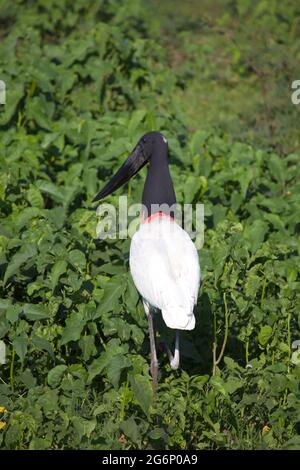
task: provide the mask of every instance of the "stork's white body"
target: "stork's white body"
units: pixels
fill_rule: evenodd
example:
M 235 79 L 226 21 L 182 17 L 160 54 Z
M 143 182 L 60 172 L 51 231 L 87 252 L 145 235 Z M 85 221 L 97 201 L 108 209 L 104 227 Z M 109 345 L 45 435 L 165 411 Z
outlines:
M 195 327 L 194 307 L 197 302 L 198 291 L 200 282 L 200 268 L 197 250 L 189 235 L 170 217 L 158 217 L 148 222 L 142 223 L 139 229 L 133 236 L 130 249 L 130 269 L 136 287 L 147 304 L 161 310 L 163 318 L 167 326 L 174 329 L 190 330 Z

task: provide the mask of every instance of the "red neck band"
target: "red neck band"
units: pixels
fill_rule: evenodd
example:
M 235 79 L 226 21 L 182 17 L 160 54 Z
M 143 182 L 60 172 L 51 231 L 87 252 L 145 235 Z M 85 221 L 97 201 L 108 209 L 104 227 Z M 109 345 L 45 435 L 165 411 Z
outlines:
M 157 218 L 165 217 L 169 218 L 173 221 L 174 221 L 174 217 L 170 215 L 160 211 L 153 214 L 146 218 L 143 218 L 143 215 L 141 219 L 141 223 L 148 223 Z

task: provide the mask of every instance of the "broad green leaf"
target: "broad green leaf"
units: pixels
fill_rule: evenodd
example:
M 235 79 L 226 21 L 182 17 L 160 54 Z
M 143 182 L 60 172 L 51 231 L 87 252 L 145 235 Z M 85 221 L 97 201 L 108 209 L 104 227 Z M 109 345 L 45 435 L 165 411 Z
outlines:
M 27 369 L 20 374 L 18 378 L 22 381 L 21 382 L 25 384 L 28 389 L 35 387 L 37 381 L 35 377 L 33 375 L 30 369 L 27 368 Z
M 24 333 L 22 333 L 14 339 L 12 343 L 17 355 L 18 355 L 21 361 L 22 362 L 23 362 L 27 352 L 28 344 L 28 338 L 27 334 L 23 332 Z
M 197 193 L 200 191 L 201 187 L 199 177 L 197 177 L 193 175 L 189 175 L 185 182 L 183 189 L 184 195 L 184 202 L 187 203 L 192 203 Z
M 148 414 L 152 401 L 153 397 L 152 388 L 150 381 L 148 378 L 140 374 L 130 375 L 130 381 L 131 387 L 134 393 L 134 397 L 137 402 L 146 415 Z
M 54 103 L 46 100 L 43 96 L 37 96 L 29 99 L 27 110 L 27 116 L 35 121 L 38 126 L 42 128 L 47 130 L 51 130 L 52 125 L 51 124 L 51 120 L 50 118 L 53 112 Z
M 268 325 L 264 325 L 266 326 L 262 326 L 258 335 L 258 339 L 260 344 L 263 346 L 265 346 L 268 342 L 271 337 L 273 329 Z
M 29 446 L 29 450 L 44 450 L 49 449 L 50 451 L 52 443 L 51 440 L 43 438 L 38 437 L 34 437 L 30 442 Z
M 122 354 L 118 354 L 114 356 L 113 356 L 108 365 L 107 370 L 107 376 L 110 381 L 115 388 L 118 388 L 121 372 L 124 368 L 126 368 L 130 367 L 131 363 L 129 359 L 123 355 Z
M 40 191 L 49 195 L 55 201 L 62 204 L 64 202 L 65 198 L 63 191 L 50 181 L 43 180 L 39 180 L 35 183 Z
M 295 435 L 295 436 L 291 438 L 287 441 L 284 443 L 282 448 L 288 450 L 300 450 L 300 435 Z
M 55 288 L 59 280 L 60 276 L 66 272 L 67 266 L 67 262 L 64 260 L 57 260 L 53 266 L 51 270 L 51 274 L 50 275 L 52 291 L 54 291 Z
M 23 307 L 23 312 L 27 319 L 32 320 L 32 321 L 46 319 L 50 317 L 48 309 L 43 305 L 41 304 L 24 304 Z
M 66 321 L 66 325 L 63 331 L 61 342 L 62 346 L 63 345 L 71 341 L 77 341 L 80 337 L 83 329 L 86 323 L 86 319 L 83 316 L 81 312 L 75 312 L 70 315 L 70 316 Z
M 235 377 L 228 377 L 224 382 L 224 386 L 226 391 L 230 394 L 234 393 L 234 392 L 243 387 L 243 381 Z
M 141 123 L 146 114 L 146 110 L 140 109 L 133 113 L 128 126 L 128 132 L 131 137 L 132 135 L 136 129 Z
M 19 269 L 24 263 L 33 258 L 36 254 L 37 250 L 36 251 L 36 246 L 32 244 L 25 244 L 25 245 L 21 247 L 18 251 L 12 258 L 9 263 L 5 272 L 4 279 L 4 284 L 6 283 L 9 278 L 16 274 Z
M 125 269 L 123 265 L 119 264 L 107 263 L 101 266 L 101 272 L 114 275 L 124 273 Z
M 5 315 L 7 311 L 12 305 L 12 300 L 10 299 L 4 299 L 0 298 L 0 318 Z
M 9 86 L 7 86 L 6 93 L 6 103 L 4 107 L 4 112 L 0 114 L 0 125 L 3 126 L 9 123 L 16 111 L 18 105 L 24 94 L 23 85 L 18 84 L 11 82 Z
M 243 236 L 244 240 L 248 243 L 252 251 L 254 254 L 261 245 L 268 230 L 268 223 L 267 223 L 262 220 L 256 220 L 251 224 L 249 225 L 245 228 Z
M 286 168 L 284 163 L 284 159 L 280 158 L 277 154 L 272 154 L 270 158 L 268 163 L 271 173 L 272 177 L 274 177 L 278 182 L 283 183 L 284 183 L 286 171 Z
M 20 230 L 30 222 L 33 218 L 38 217 L 42 215 L 40 209 L 36 207 L 27 207 L 19 214 L 15 221 L 15 224 L 19 231 Z
M 93 431 L 95 430 L 97 422 L 96 418 L 94 418 L 90 420 L 85 419 L 79 416 L 73 416 L 71 419 L 74 428 L 80 437 L 87 436 L 85 437 L 90 438 Z
M 220 393 L 225 396 L 227 396 L 227 393 L 226 384 L 222 377 L 218 376 L 212 376 L 210 380 L 211 385 Z
M 123 432 L 132 442 L 137 443 L 140 441 L 141 437 L 139 430 L 139 428 L 134 418 L 131 415 L 131 417 L 121 423 L 120 428 Z
M 229 247 L 224 243 L 220 242 L 218 246 L 216 246 L 213 252 L 214 267 L 214 271 L 215 281 L 216 282 L 222 274 L 225 263 L 227 258 L 229 254 Z
M 162 439 L 166 439 L 167 435 L 166 431 L 162 428 L 155 428 L 149 433 L 149 437 L 154 440 Z
M 55 367 L 48 372 L 47 381 L 50 387 L 55 388 L 57 388 L 59 385 L 66 370 L 67 370 L 67 366 L 65 365 L 59 365 Z
M 86 260 L 85 256 L 83 252 L 77 249 L 73 249 L 69 254 L 69 260 L 72 265 L 76 268 L 84 269 L 86 265 Z
M 105 285 L 104 294 L 101 300 L 100 307 L 101 312 L 104 313 L 112 311 L 118 303 L 122 295 L 126 288 L 125 277 L 122 275 L 116 275 L 108 281 L 109 282 Z
M 110 359 L 109 355 L 105 352 L 102 352 L 100 356 L 94 360 L 93 361 L 90 365 L 88 369 L 88 380 L 90 384 L 94 378 L 98 375 L 102 374 L 107 365 L 110 363 Z
M 94 336 L 92 335 L 84 335 L 79 341 L 79 345 L 83 353 L 83 360 L 86 361 L 90 359 L 90 357 L 96 355 L 97 351 L 95 344 Z
M 44 338 L 37 335 L 34 335 L 32 338 L 32 342 L 34 346 L 38 349 L 46 351 L 53 357 L 54 357 L 53 350 L 53 348 L 50 342 Z
M 21 315 L 22 310 L 22 306 L 19 304 L 11 304 L 13 305 L 9 305 L 6 311 L 6 319 L 12 324 L 14 324 L 19 318 L 20 313 Z
M 33 185 L 31 185 L 27 192 L 27 199 L 31 206 L 39 208 L 43 208 L 44 204 L 44 201 L 42 196 L 41 193 L 38 188 Z
M 56 389 L 52 389 L 48 387 L 45 387 L 42 394 L 38 397 L 37 404 L 42 407 L 42 408 L 44 412 L 47 417 L 53 419 L 53 415 L 57 412 L 58 404 L 58 390 Z

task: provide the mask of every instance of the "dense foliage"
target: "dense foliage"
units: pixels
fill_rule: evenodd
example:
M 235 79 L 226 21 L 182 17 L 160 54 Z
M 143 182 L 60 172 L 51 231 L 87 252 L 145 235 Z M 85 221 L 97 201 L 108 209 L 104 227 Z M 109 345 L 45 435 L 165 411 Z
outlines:
M 196 129 L 188 131 L 180 100 L 185 73 L 181 67 L 170 68 L 165 50 L 160 44 L 151 14 L 139 0 L 84 2 L 38 0 L 34 2 L 21 0 L 13 3 L 0 1 L 0 49 L 1 79 L 7 84 L 7 103 L 0 108 L 0 338 L 6 344 L 6 364 L 0 366 L 0 446 L 6 449 L 69 449 L 187 448 L 192 449 L 300 448 L 300 351 L 291 347 L 300 337 L 299 255 L 300 183 L 299 151 L 279 154 L 272 142 L 264 148 L 238 141 L 222 130 Z M 97 217 L 91 202 L 98 189 L 120 164 L 142 133 L 157 128 L 166 134 L 170 149 L 170 167 L 179 203 L 205 203 L 205 244 L 199 252 L 202 271 L 201 291 L 196 311 L 196 330 L 182 334 L 182 369 L 176 372 L 171 370 L 163 350 L 159 354 L 160 370 L 158 396 L 153 400 L 149 370 L 149 342 L 144 311 L 129 274 L 128 257 L 130 240 L 96 240 Z M 130 201 L 139 203 L 146 169 L 125 187 Z M 228 321 L 228 336 L 223 359 L 213 368 L 213 342 L 220 351 Z M 172 335 L 158 320 L 158 338 Z M 274 11 L 274 26 L 282 20 Z M 118 194 L 109 198 L 117 205 Z M 230 3 L 236 15 L 235 1 Z

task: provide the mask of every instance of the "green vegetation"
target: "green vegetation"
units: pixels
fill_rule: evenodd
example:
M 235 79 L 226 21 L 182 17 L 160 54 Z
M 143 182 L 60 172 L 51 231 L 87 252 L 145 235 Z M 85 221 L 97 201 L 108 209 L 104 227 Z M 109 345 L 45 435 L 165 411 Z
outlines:
M 299 240 L 300 200 L 299 136 L 296 121 L 300 109 L 290 103 L 290 82 L 298 77 L 300 12 L 297 2 L 249 2 L 178 2 L 178 17 L 168 0 L 160 7 L 135 0 L 120 1 L 48 0 L 5 2 L 0 3 L 0 78 L 7 84 L 7 104 L 1 105 L 0 124 L 0 338 L 6 345 L 6 365 L 0 365 L 0 446 L 4 449 L 129 449 L 133 448 L 184 449 L 245 449 L 300 448 L 300 350 L 292 350 L 292 342 L 300 339 Z M 90 204 L 95 194 L 134 146 L 143 132 L 159 128 L 169 140 L 171 171 L 179 202 L 205 203 L 205 245 L 199 252 L 203 280 L 196 310 L 196 330 L 182 334 L 182 370 L 171 371 L 166 356 L 161 350 L 158 396 L 153 400 L 149 370 L 149 346 L 146 317 L 129 274 L 128 257 L 130 240 L 96 240 L 97 215 Z M 129 203 L 140 201 L 145 171 L 128 184 Z M 228 334 L 223 357 L 219 357 L 224 338 Z M 160 326 L 159 336 L 172 335 Z M 117 204 L 119 193 L 109 199 Z
M 296 123 L 299 118 L 299 106 L 293 106 L 291 102 L 291 82 L 300 76 L 300 8 L 298 2 L 285 0 L 280 3 L 276 0 L 258 1 L 190 0 L 178 2 L 165 1 L 153 0 L 158 13 L 155 17 L 163 26 L 163 42 L 168 51 L 168 63 L 175 68 L 180 82 L 179 101 L 187 116 L 188 125 L 191 129 L 220 127 L 231 134 L 236 140 L 246 140 L 255 146 L 275 149 L 282 154 L 287 154 L 299 149 L 300 141 Z

